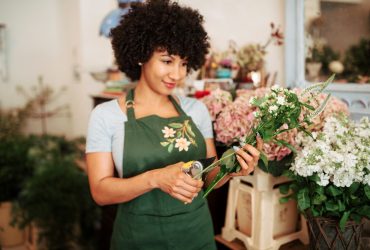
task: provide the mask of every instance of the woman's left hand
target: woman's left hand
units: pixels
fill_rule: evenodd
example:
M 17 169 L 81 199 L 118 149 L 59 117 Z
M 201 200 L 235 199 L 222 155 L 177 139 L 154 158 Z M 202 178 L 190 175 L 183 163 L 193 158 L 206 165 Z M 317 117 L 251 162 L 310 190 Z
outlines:
M 244 176 L 249 175 L 252 171 L 253 173 L 254 169 L 257 165 L 259 159 L 260 153 L 259 151 L 262 150 L 263 143 L 262 139 L 258 136 L 257 137 L 257 148 L 254 147 L 248 144 L 244 145 L 240 150 L 236 151 L 236 156 L 239 163 L 241 167 L 241 170 L 237 173 L 231 173 L 230 176 Z

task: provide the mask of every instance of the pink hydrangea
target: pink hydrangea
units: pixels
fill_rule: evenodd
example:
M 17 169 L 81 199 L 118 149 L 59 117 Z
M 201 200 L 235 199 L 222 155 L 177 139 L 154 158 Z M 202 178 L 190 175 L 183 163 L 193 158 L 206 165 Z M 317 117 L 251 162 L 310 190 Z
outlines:
M 231 104 L 232 102 L 232 98 L 231 94 L 227 91 L 221 90 L 222 89 L 217 89 L 213 91 L 211 91 L 210 95 L 208 95 L 201 99 L 201 100 L 207 107 L 209 111 L 212 121 L 214 121 L 219 113 L 227 106 Z
M 304 125 L 305 128 L 310 131 L 321 131 L 324 125 L 327 118 L 336 114 L 342 113 L 348 116 L 349 112 L 348 105 L 344 102 L 337 98 L 338 97 L 331 96 L 323 112 L 322 112 L 312 120 L 312 124 L 310 125 Z M 301 99 L 303 100 L 301 101 L 307 102 L 312 106 L 315 108 L 319 107 L 320 104 L 324 101 L 328 94 L 322 93 L 318 95 L 317 95 L 315 99 L 307 95 Z M 300 89 L 295 89 L 294 91 L 298 94 L 299 94 L 303 91 Z

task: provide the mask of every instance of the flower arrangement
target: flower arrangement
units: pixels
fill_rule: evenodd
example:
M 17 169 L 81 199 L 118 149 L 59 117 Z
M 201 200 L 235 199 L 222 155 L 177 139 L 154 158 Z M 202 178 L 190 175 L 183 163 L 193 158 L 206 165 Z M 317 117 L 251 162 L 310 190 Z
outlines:
M 287 201 L 292 198 L 297 200 L 299 210 L 305 214 L 309 214 L 315 217 L 320 216 L 334 218 L 340 220 L 339 226 L 343 229 L 348 219 L 352 219 L 358 222 L 364 217 L 370 218 L 370 123 L 368 118 L 363 118 L 360 122 L 356 123 L 343 116 L 327 118 L 322 132 L 313 132 L 311 137 L 300 134 L 299 139 L 303 149 L 297 155 L 294 162 L 289 170 L 285 174 L 294 181 L 280 187 L 280 191 L 284 194 L 288 194 L 289 189 L 294 190 L 291 194 L 281 199 L 282 202 Z
M 329 93 L 319 107 L 315 108 L 308 103 L 300 100 L 308 94 L 312 98 L 321 93 L 333 79 L 334 75 L 325 82 L 313 85 L 305 90 L 301 91 L 299 96 L 295 91 L 281 88 L 276 85 L 261 97 L 256 97 L 248 98 L 251 96 L 244 97 L 242 95 L 233 103 L 225 108 L 225 110 L 216 118 L 215 130 L 217 134 L 220 124 L 216 124 L 218 119 L 224 119 L 226 127 L 230 132 L 237 131 L 241 137 L 235 139 L 242 144 L 244 143 L 256 145 L 256 136 L 260 135 L 264 142 L 269 143 L 273 143 L 281 147 L 285 147 L 291 151 L 296 152 L 295 148 L 288 142 L 282 139 L 281 134 L 289 132 L 295 134 L 294 130 L 304 131 L 305 133 L 310 134 L 302 124 L 312 124 L 312 120 L 323 111 L 330 97 Z M 240 168 L 235 156 L 235 150 L 231 148 L 224 153 L 220 159 L 204 169 L 202 173 L 209 171 L 220 164 L 220 170 L 218 174 L 205 192 L 204 196 L 207 196 L 217 183 L 228 174 L 234 172 L 238 172 Z M 261 152 L 261 159 L 264 165 L 268 168 L 268 159 L 266 155 Z M 244 98 L 249 99 L 249 102 L 245 102 Z M 272 148 L 271 152 L 275 152 L 276 149 Z M 221 137 L 216 136 L 216 140 Z M 226 112 L 224 117 L 223 112 Z

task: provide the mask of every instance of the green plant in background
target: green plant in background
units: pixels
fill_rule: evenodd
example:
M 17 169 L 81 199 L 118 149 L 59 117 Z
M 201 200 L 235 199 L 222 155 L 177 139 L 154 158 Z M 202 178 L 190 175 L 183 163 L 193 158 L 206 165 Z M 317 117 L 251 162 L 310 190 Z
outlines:
M 366 38 L 360 40 L 359 44 L 351 46 L 346 52 L 344 61 L 345 71 L 344 73 L 350 82 L 360 82 L 362 77 L 367 77 L 367 81 L 365 78 L 364 82 L 370 83 L 370 62 L 369 58 L 370 52 L 370 39 L 364 39 Z
M 81 249 L 82 246 L 86 249 L 93 249 L 94 244 L 92 235 L 95 230 L 95 226 L 99 217 L 98 207 L 94 203 L 90 195 L 87 177 L 85 173 L 76 163 L 76 159 L 80 153 L 78 145 L 81 143 L 81 139 L 75 140 L 68 140 L 63 137 L 49 136 L 32 136 L 33 146 L 29 151 L 29 156 L 34 166 L 34 175 L 26 183 L 19 197 L 18 212 L 19 216 L 16 222 L 23 227 L 32 223 L 36 225 L 39 230 L 40 242 L 45 244 L 46 249 Z
M 322 50 L 317 56 L 318 56 L 318 60 L 322 63 L 322 69 L 321 67 L 322 72 L 324 75 L 328 75 L 332 74 L 332 73 L 329 68 L 329 64 L 333 61 L 339 60 L 340 58 L 340 53 L 334 51 L 330 46 L 326 45 L 325 45 Z
M 0 202 L 7 201 L 15 201 L 25 181 L 32 173 L 32 169 L 27 156 L 28 150 L 30 146 L 30 142 L 26 136 L 22 135 L 21 131 L 24 125 L 28 115 L 31 110 L 31 105 L 27 105 L 21 109 L 14 109 L 6 110 L 0 109 L 0 184 L 1 188 L 0 197 Z

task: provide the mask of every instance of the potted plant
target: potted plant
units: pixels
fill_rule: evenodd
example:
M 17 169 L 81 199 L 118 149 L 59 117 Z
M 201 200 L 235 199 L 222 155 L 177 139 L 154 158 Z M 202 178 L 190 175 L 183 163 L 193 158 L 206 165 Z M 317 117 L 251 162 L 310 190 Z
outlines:
M 24 242 L 24 232 L 12 224 L 12 210 L 19 194 L 26 180 L 31 174 L 32 170 L 28 161 L 27 154 L 29 147 L 29 139 L 21 134 L 21 130 L 29 110 L 27 106 L 23 109 L 0 110 L 0 182 L 1 189 L 0 196 L 0 216 L 1 220 L 0 225 L 0 245 L 6 247 L 18 245 Z
M 298 209 L 307 217 L 309 230 L 310 242 L 312 249 L 358 249 L 360 241 L 363 218 L 370 218 L 370 123 L 368 118 L 363 118 L 358 124 L 343 116 L 338 116 L 327 119 L 322 132 L 313 133 L 313 138 L 302 135 L 300 143 L 302 147 L 290 169 L 284 174 L 294 181 L 280 187 L 280 193 L 287 194 L 290 189 L 294 192 L 281 199 L 282 203 L 292 199 L 297 200 Z
M 38 235 L 38 249 L 74 249 L 79 246 L 85 246 L 88 250 L 92 248 L 94 238 L 93 235 L 98 217 L 98 210 L 90 195 L 86 173 L 77 165 L 76 160 L 79 154 L 78 141 L 74 140 L 68 140 L 63 137 L 51 136 L 30 136 L 33 143 L 29 153 L 29 156 L 34 166 L 34 173 L 33 177 L 27 180 L 26 184 L 20 193 L 17 211 L 19 215 L 17 223 L 23 227 L 31 225 L 37 227 Z

